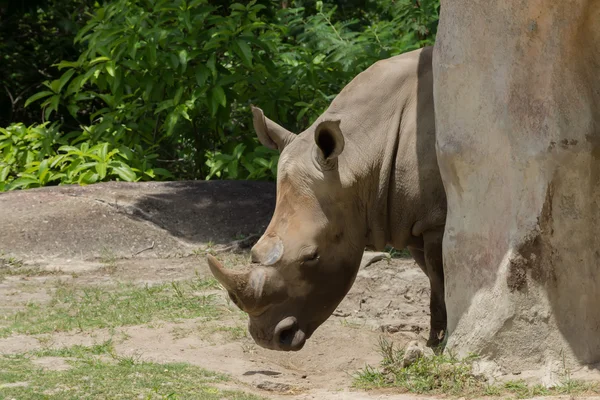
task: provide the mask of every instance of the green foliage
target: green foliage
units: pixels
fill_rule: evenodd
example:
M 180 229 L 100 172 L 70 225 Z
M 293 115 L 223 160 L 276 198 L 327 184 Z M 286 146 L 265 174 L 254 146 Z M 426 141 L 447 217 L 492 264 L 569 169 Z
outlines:
M 433 43 L 440 0 L 362 1 L 296 1 L 284 2 L 263 0 L 237 3 L 228 1 L 202 0 L 111 0 L 96 8 L 74 39 L 81 52 L 76 60 L 57 62 L 55 66 L 59 74 L 44 82 L 42 89 L 28 98 L 26 106 L 41 106 L 43 119 L 86 127 L 58 137 L 63 139 L 54 154 L 80 158 L 77 173 L 69 175 L 64 171 L 72 161 L 64 158 L 64 163 L 49 162 L 51 172 L 42 179 L 31 164 L 20 169 L 11 168 L 10 188 L 74 182 L 87 183 L 111 179 L 135 180 L 165 178 L 167 169 L 177 179 L 275 179 L 278 154 L 262 147 L 255 138 L 249 106 L 256 103 L 268 116 L 296 132 L 302 132 L 324 111 L 334 97 L 353 77 L 376 61 Z M 40 128 L 56 132 L 62 128 L 56 123 Z M 41 163 L 46 155 L 39 153 L 32 162 Z M 72 150 L 62 146 L 79 146 L 79 153 Z M 116 159 L 103 160 L 108 155 Z
M 89 137 L 93 133 L 92 129 L 87 129 L 82 133 L 64 135 L 59 131 L 56 123 L 50 126 L 46 123 L 28 127 L 19 123 L 0 129 L 0 191 L 38 187 L 59 183 L 66 184 L 72 183 L 87 184 L 110 180 L 136 181 L 153 179 L 158 175 L 169 176 L 168 170 L 152 169 L 150 161 L 156 155 L 144 154 L 139 145 L 136 152 L 124 146 L 116 147 L 106 142 L 93 144 Z
M 78 30 L 83 26 L 86 13 L 90 11 L 94 0 L 28 0 L 26 1 L 0 1 L 0 70 L 0 126 L 8 126 L 12 122 L 22 122 L 28 125 L 39 121 L 40 113 L 36 108 L 25 108 L 24 103 L 27 98 L 40 90 L 42 81 L 55 79 L 61 73 L 51 66 L 63 59 L 69 59 L 77 56 L 80 52 L 78 46 L 74 45 L 73 40 Z
M 240 168 L 244 168 L 247 173 L 246 179 L 264 179 L 276 175 L 277 163 L 279 155 L 273 151 L 264 147 L 257 147 L 251 152 L 245 152 L 246 145 L 242 143 L 234 148 L 233 152 L 229 154 L 218 152 L 207 152 L 206 157 L 206 164 L 210 169 L 206 179 L 210 179 L 214 177 L 220 178 L 225 176 L 231 179 L 237 179 L 240 175 Z

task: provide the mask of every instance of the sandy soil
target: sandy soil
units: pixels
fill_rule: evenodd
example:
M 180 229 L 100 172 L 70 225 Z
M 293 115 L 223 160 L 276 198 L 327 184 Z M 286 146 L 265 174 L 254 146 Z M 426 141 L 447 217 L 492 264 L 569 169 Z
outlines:
M 268 183 L 224 181 L 206 182 L 110 183 L 83 187 L 71 186 L 37 189 L 0 194 L 0 258 L 14 256 L 23 262 L 22 268 L 42 269 L 45 273 L 28 276 L 8 276 L 0 280 L 0 319 L 31 302 L 43 303 L 50 300 L 57 281 L 84 286 L 112 285 L 116 282 L 152 284 L 209 275 L 202 249 L 222 250 L 243 248 L 244 253 L 223 252 L 220 256 L 228 266 L 244 263 L 250 243 L 243 241 L 262 232 L 272 214 L 275 197 L 274 185 Z M 411 259 L 381 260 L 361 269 L 352 289 L 331 318 L 318 329 L 301 352 L 293 353 L 272 352 L 257 347 L 249 336 L 244 336 L 246 319 L 241 312 L 233 311 L 225 317 L 214 321 L 194 319 L 176 323 L 161 322 L 119 328 L 112 332 L 105 330 L 14 336 L 0 340 L 0 354 L 14 354 L 50 346 L 58 348 L 77 344 L 92 345 L 113 338 L 117 353 L 160 362 L 188 362 L 233 377 L 227 387 L 256 393 L 269 398 L 338 400 L 343 399 L 413 399 L 415 395 L 400 395 L 387 392 L 364 392 L 352 387 L 352 375 L 368 364 L 375 366 L 379 363 L 378 342 L 381 335 L 401 346 L 413 340 L 425 342 L 428 332 L 428 307 L 429 289 L 426 277 Z M 67 368 L 66 364 L 55 358 L 36 360 L 42 368 Z M 219 301 L 227 303 L 226 293 L 216 290 Z
M 404 259 L 381 260 L 361 270 L 351 291 L 328 321 L 318 329 L 302 351 L 295 353 L 285 353 L 269 351 L 256 346 L 248 335 L 244 336 L 246 318 L 240 311 L 215 321 L 189 320 L 179 323 L 158 322 L 143 326 L 122 327 L 111 333 L 105 329 L 83 332 L 60 333 L 32 336 L 23 335 L 0 339 L 0 353 L 20 353 L 41 348 L 45 346 L 60 347 L 101 343 L 111 337 L 115 340 L 117 353 L 124 355 L 135 355 L 143 359 L 161 362 L 187 362 L 211 370 L 226 373 L 233 378 L 232 388 L 242 388 L 269 397 L 330 399 L 377 398 L 393 398 L 383 393 L 366 393 L 352 389 L 352 375 L 367 364 L 376 365 L 381 360 L 376 346 L 381 335 L 401 345 L 416 339 L 425 342 L 428 322 L 427 308 L 429 291 L 427 279 L 412 260 Z M 116 282 L 157 283 L 189 278 L 195 275 L 208 276 L 208 268 L 203 257 L 190 256 L 181 258 L 113 260 L 110 269 L 104 263 L 71 263 L 50 275 L 26 277 L 22 276 L 10 276 L 0 283 L 0 312 L 6 313 L 22 307 L 28 302 L 44 302 L 50 299 L 51 290 L 58 280 L 74 285 L 109 285 Z M 223 254 L 227 263 L 232 264 L 242 261 L 247 255 Z M 225 291 L 216 291 L 220 302 L 227 303 Z M 53 364 L 47 360 L 41 360 L 42 365 Z M 235 334 L 226 328 L 235 328 Z

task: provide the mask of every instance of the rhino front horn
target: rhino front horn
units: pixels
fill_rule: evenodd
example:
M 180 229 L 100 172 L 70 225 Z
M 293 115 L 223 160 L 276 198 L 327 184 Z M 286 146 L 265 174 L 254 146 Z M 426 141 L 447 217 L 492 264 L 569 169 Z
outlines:
M 233 302 L 240 308 L 246 312 L 250 313 L 259 311 L 265 307 L 282 301 L 285 297 L 286 292 L 284 282 L 277 272 L 273 268 L 258 267 L 248 271 L 234 271 L 226 270 L 218 260 L 213 255 L 208 255 L 207 260 L 211 271 L 215 278 L 224 286 Z
M 219 261 L 213 255 L 208 255 L 207 260 L 211 271 L 214 276 L 224 287 L 228 292 L 231 299 L 239 308 L 248 313 L 250 313 L 256 309 L 262 290 L 261 290 L 264 283 L 264 276 L 259 287 L 252 288 L 251 286 L 256 286 L 256 275 L 255 271 L 232 271 L 225 269 Z M 254 285 L 249 284 L 254 282 Z M 251 274 L 253 279 L 251 280 Z

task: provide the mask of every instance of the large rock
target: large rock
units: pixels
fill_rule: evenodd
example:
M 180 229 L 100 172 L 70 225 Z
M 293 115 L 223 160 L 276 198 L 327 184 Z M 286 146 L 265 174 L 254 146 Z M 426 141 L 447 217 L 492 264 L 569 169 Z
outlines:
M 448 199 L 448 215 L 444 243 L 444 252 L 448 315 L 449 349 L 463 355 L 473 351 L 488 355 L 512 371 L 565 360 L 567 366 L 600 362 L 600 25 L 600 1 L 455 0 L 443 2 L 434 58 L 435 96 L 438 156 Z
M 272 215 L 275 202 L 275 184 L 266 182 L 218 181 L 187 181 L 189 182 L 139 183 L 109 182 L 87 186 L 60 186 L 11 192 L 0 194 L 0 251 L 26 259 L 59 258 L 91 259 L 99 257 L 129 257 L 144 249 L 143 257 L 163 257 L 185 254 L 203 245 L 226 243 L 246 235 L 263 233 Z

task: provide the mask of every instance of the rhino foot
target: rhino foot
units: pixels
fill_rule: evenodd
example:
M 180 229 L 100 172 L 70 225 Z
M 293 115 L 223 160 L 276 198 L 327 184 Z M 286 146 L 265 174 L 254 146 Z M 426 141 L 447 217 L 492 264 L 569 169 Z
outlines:
M 441 354 L 445 346 L 445 338 L 446 340 L 445 330 L 441 329 L 437 330 L 438 329 L 431 329 L 429 338 L 426 344 L 426 346 L 432 349 L 437 354 Z

